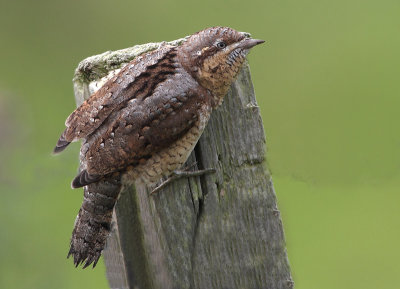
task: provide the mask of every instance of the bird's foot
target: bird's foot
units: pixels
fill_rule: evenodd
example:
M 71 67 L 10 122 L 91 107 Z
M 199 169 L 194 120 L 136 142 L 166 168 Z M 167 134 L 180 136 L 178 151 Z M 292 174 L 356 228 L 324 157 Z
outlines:
M 183 177 L 188 177 L 186 178 L 192 177 L 199 176 L 211 173 L 215 173 L 216 171 L 215 169 L 211 168 L 204 169 L 200 170 L 190 171 L 188 170 L 193 167 L 197 164 L 195 163 L 182 170 L 177 170 L 173 171 L 171 175 L 164 181 L 155 188 L 154 188 L 150 194 L 151 195 L 153 195 L 160 191 L 163 188 L 167 186 L 171 182 Z

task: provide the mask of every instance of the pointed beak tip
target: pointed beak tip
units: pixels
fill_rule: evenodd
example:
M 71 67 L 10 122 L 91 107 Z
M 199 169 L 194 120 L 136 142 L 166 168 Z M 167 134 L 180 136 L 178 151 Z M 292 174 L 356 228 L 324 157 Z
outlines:
M 252 47 L 253 47 L 257 45 L 261 44 L 265 42 L 265 40 L 257 39 L 251 39 Z
M 257 45 L 264 43 L 266 41 L 259 39 L 247 38 L 246 40 L 245 38 L 245 42 L 244 40 L 242 46 L 246 48 L 249 49 Z

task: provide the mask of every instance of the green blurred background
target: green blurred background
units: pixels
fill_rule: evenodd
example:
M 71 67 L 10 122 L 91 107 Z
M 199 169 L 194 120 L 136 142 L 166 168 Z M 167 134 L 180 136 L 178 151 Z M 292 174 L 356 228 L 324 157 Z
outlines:
M 75 107 L 71 79 L 78 62 L 88 56 L 152 41 L 172 40 L 210 26 L 223 25 L 250 32 L 268 43 L 254 49 L 249 58 L 254 83 L 268 139 L 268 160 L 273 176 L 286 233 L 288 253 L 297 289 L 329 288 L 398 288 L 400 220 L 400 135 L 398 130 L 400 103 L 400 4 L 399 0 L 369 1 L 354 0 L 318 1 L 217 1 L 213 0 L 193 1 L 94 1 L 58 1 L 0 0 L 0 215 L 2 222 L 0 233 L 0 288 L 107 288 L 103 262 L 94 270 L 75 269 L 71 260 L 65 259 L 72 226 L 82 198 L 81 190 L 72 191 L 68 186 L 76 171 L 79 144 L 74 144 L 60 156 L 52 157 L 50 153 L 64 126 L 64 120 Z

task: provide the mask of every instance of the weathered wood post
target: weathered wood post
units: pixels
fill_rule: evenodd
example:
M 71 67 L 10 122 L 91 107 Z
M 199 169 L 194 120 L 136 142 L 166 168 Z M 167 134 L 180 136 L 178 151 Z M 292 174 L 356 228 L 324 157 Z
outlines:
M 261 116 L 256 102 L 248 65 L 246 64 L 221 107 L 214 112 L 208 125 L 187 163 L 198 169 L 215 168 L 217 173 L 176 180 L 154 196 L 149 195 L 149 189 L 140 185 L 133 187 L 125 186 L 114 212 L 113 232 L 103 253 L 107 270 L 107 276 L 111 288 L 167 289 L 172 288 L 219 288 L 256 288 L 280 289 L 293 287 L 286 251 L 282 225 L 272 182 L 265 159 L 266 144 Z M 139 54 L 157 48 L 161 43 L 151 43 L 113 52 L 108 52 L 86 59 L 79 64 L 74 79 L 75 94 L 78 106 L 95 91 L 116 70 Z M 171 42 L 178 45 L 183 39 Z

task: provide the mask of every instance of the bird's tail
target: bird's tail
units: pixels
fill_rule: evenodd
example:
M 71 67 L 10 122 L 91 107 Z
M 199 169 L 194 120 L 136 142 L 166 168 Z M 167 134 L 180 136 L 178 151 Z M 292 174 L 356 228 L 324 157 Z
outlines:
M 72 235 L 68 257 L 72 255 L 74 259 L 74 263 L 76 267 L 82 263 L 84 269 L 93 263 L 93 267 L 95 267 L 100 257 L 111 229 L 112 212 L 120 192 L 121 186 L 119 178 L 109 178 L 88 185 L 84 187 L 84 199 L 75 222 L 75 226 Z

